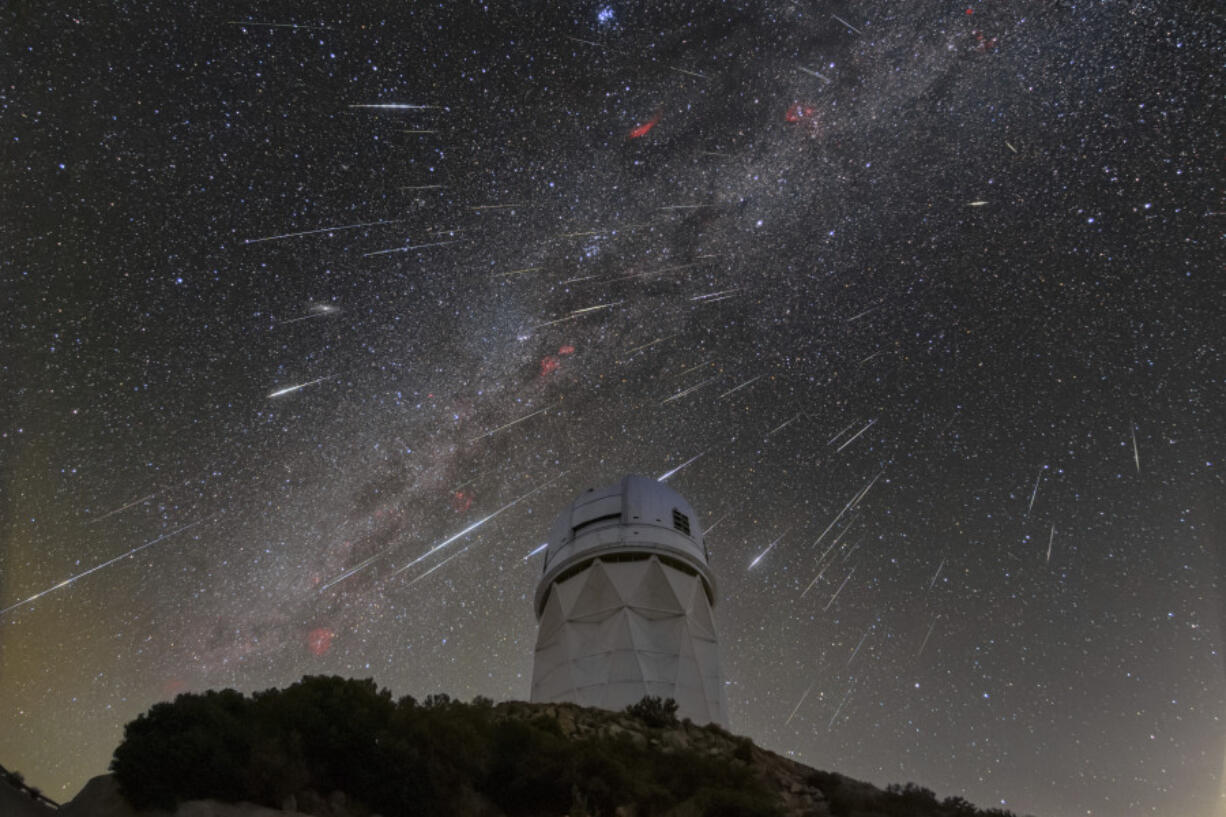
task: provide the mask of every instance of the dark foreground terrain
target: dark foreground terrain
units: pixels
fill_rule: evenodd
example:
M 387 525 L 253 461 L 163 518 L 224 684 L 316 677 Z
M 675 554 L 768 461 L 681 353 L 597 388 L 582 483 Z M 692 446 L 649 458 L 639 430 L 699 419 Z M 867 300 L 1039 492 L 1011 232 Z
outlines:
M 457 702 L 443 695 L 395 700 L 372 682 L 311 676 L 287 688 L 245 696 L 233 690 L 180 695 L 173 703 L 160 703 L 126 727 L 124 740 L 115 752 L 110 777 L 97 778 L 59 812 L 66 817 L 126 817 L 169 812 L 184 817 L 261 817 L 281 812 L 333 817 L 444 815 L 459 817 L 810 817 L 1008 817 L 1009 811 L 979 809 L 957 796 L 940 800 L 930 791 L 912 783 L 883 790 L 835 773 L 815 770 L 765 750 L 716 726 L 676 720 L 674 702 L 648 698 L 620 713 L 563 704 Z M 29 801 L 28 815 L 55 814 L 50 807 Z

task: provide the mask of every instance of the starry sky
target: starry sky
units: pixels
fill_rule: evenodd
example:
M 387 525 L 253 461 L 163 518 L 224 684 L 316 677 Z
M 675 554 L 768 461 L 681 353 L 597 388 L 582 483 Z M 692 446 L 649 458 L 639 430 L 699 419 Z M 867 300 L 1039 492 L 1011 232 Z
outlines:
M 397 694 L 527 698 L 535 627 L 531 601 L 549 521 L 580 491 L 635 473 L 664 478 L 698 509 L 720 585 L 717 615 L 733 730 L 805 763 L 878 783 L 916 781 L 939 794 L 1041 815 L 1221 815 L 1226 744 L 1223 607 L 1226 405 L 1222 78 L 1226 23 L 1214 2 L 1091 1 L 608 3 L 555 4 L 97 4 L 12 2 L 4 12 L 2 301 L 6 305 L 0 385 L 0 761 L 62 801 L 106 767 L 126 720 L 182 691 L 283 686 L 310 672 L 372 678 Z

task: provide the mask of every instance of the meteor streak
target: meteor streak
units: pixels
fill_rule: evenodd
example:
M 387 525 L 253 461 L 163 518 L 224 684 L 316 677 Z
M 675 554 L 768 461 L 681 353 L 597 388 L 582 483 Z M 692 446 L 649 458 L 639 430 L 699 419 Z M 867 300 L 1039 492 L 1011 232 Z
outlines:
M 249 239 L 245 239 L 243 243 L 248 244 L 316 234 L 330 232 L 335 232 L 403 222 L 405 219 L 375 221 L 348 225 L 333 226 L 309 230 Z
M 823 80 L 828 84 L 829 84 L 833 81 L 816 70 L 809 69 L 802 66 L 798 66 L 798 69 L 808 74 Z
M 707 449 L 673 469 L 666 472 L 657 478 L 657 482 L 664 482 L 673 475 L 694 462 L 706 454 L 711 449 Z
M 566 316 L 531 327 L 533 330 L 557 324 L 575 319 L 581 315 L 613 307 L 621 304 L 624 301 L 618 301 L 575 310 Z
M 930 582 L 928 590 L 931 590 L 935 583 L 944 565 L 945 559 L 943 558 L 939 564 L 937 569 L 934 574 Z
M 712 531 L 717 526 L 725 520 L 733 512 L 728 511 L 703 531 L 703 535 L 704 537 Z
M 380 104 L 353 104 L 349 105 L 350 108 L 367 109 L 402 110 L 423 110 L 436 108 L 438 106 L 404 103 L 384 103 Z
M 1137 444 L 1135 432 L 1135 425 L 1130 419 L 1130 428 L 1132 439 L 1132 445 L 1134 453 L 1134 459 L 1138 475 L 1141 471 L 1141 468 L 1139 458 L 1139 450 Z
M 840 452 L 847 447 L 853 442 L 878 420 L 875 418 L 839 447 L 836 451 L 836 453 Z
M 1046 556 L 1046 563 L 1050 563 L 1050 561 L 1052 550 L 1052 546 L 1054 539 L 1055 528 L 1054 524 L 1052 524 L 1049 537 L 1049 541 Z
M 802 413 L 798 411 L 798 413 L 775 428 L 768 433 L 768 437 L 772 436 L 794 422 L 801 417 Z
M 828 729 L 832 727 L 835 721 L 838 717 L 843 707 L 847 701 L 852 691 L 853 686 L 849 686 L 848 690 L 835 712 L 828 724 Z
M 62 581 L 53 586 L 0 610 L 0 617 L 19 607 L 29 604 L 54 591 L 70 585 L 80 579 L 133 555 L 138 552 L 168 539 L 199 524 L 198 520 L 157 537 L 146 543 L 133 548 L 111 559 Z
M 803 703 L 813 686 L 811 683 L 810 686 L 806 689 L 788 717 L 785 722 L 785 727 L 789 724 Z
M 837 440 L 850 430 L 854 425 L 854 421 L 838 433 L 828 441 L 828 445 L 831 445 Z
M 568 472 L 564 472 L 556 477 L 513 500 L 485 517 L 473 523 L 462 530 L 431 547 L 421 555 L 396 571 L 397 573 L 414 566 L 459 539 L 471 533 L 509 509 L 561 479 Z
M 671 338 L 676 337 L 679 333 L 675 333 L 672 335 L 658 338 L 645 344 L 633 348 L 624 353 L 627 355 L 632 355 Z
M 721 300 L 725 297 L 729 297 L 731 293 L 739 291 L 740 287 L 735 287 L 730 289 L 708 293 L 701 295 L 692 297 L 688 300 L 695 301 L 700 301 Z
M 758 375 L 736 386 L 720 395 L 718 399 L 722 399 L 750 385 L 766 375 Z
M 848 667 L 856 656 L 865 641 L 871 632 L 872 626 L 866 629 L 866 630 L 847 662 Z
M 831 14 L 832 18 L 836 20 L 846 26 L 846 27 L 859 34 L 863 34 L 863 32 L 847 21 L 837 15 Z
M 469 545 L 448 557 L 410 581 L 405 586 L 406 589 L 412 586 L 447 564 L 448 562 L 461 555 L 469 549 Z M 389 578 L 398 574 L 407 568 L 401 568 L 389 576 Z
M 315 30 L 332 30 L 332 28 L 327 26 L 317 26 L 287 23 L 264 22 L 252 21 L 227 21 L 226 24 L 231 25 L 257 27 L 280 28 L 302 29 Z
M 279 325 L 287 325 L 310 319 L 337 313 L 340 310 L 334 306 L 326 304 L 318 304 L 313 306 L 308 314 L 294 318 L 279 322 Z
M 496 433 L 543 413 L 559 404 L 554 403 L 491 430 L 483 434 L 468 440 L 469 443 L 491 436 Z
M 707 365 L 712 362 L 715 358 L 709 358 L 697 364 L 683 369 L 668 376 L 666 379 L 676 378 Z
M 376 251 L 365 253 L 362 257 L 370 257 L 396 253 L 408 252 L 414 250 L 429 248 L 459 243 L 459 240 L 436 242 L 418 245 L 407 246 Z
M 716 375 L 681 391 L 663 400 L 660 405 L 663 405 L 686 396 L 718 379 L 720 375 Z
M 935 617 L 930 625 L 917 653 L 917 658 L 921 655 L 932 633 L 939 618 L 939 616 Z
M 823 609 L 823 612 L 829 609 L 854 574 L 856 568 L 854 566 L 848 575 L 844 580 L 831 598 L 827 603 Z
M 95 519 L 88 521 L 85 525 L 90 525 L 95 524 L 123 511 L 149 500 L 158 494 L 155 492 L 141 498 L 134 500 Z
M 540 545 L 529 553 L 524 557 L 524 561 L 526 561 L 544 550 L 548 547 L 549 543 L 545 542 Z
M 800 598 L 804 599 L 804 597 L 820 579 L 829 566 L 825 564 L 810 583 L 802 592 Z M 828 553 L 830 548 L 828 548 L 826 553 Z M 823 560 L 825 556 L 823 553 Z
M 770 543 L 766 549 L 751 561 L 749 565 L 749 569 L 753 568 L 790 532 L 790 528 Z
M 706 80 L 709 79 L 706 75 L 696 72 L 672 66 L 667 66 L 669 70 L 671 70 L 683 74 Z
M 1032 510 L 1034 505 L 1041 479 L 1045 466 L 1042 466 L 1037 476 L 1028 507 L 1027 516 Z
M 321 592 L 329 588 L 362 570 L 370 565 L 386 551 L 382 551 L 366 559 L 354 567 L 346 571 L 336 578 L 331 581 L 324 584 L 319 588 Z
M 268 398 L 276 398 L 299 390 L 331 379 L 335 379 L 336 375 L 330 375 L 303 383 L 283 388 L 275 391 L 267 395 Z

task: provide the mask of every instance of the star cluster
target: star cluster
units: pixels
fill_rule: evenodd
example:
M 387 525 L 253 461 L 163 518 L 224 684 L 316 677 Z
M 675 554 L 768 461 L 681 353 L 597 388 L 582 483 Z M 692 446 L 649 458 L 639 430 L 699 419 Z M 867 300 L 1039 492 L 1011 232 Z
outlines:
M 732 726 L 773 751 L 879 784 L 915 781 L 944 795 L 1041 815 L 1220 814 L 1226 757 L 1221 456 L 1226 448 L 1221 83 L 1226 27 L 1212 3 L 1017 2 L 777 3 L 373 4 L 298 4 L 221 13 L 208 4 L 14 5 L 8 10 L 4 110 L 5 350 L 0 366 L 0 761 L 61 800 L 104 769 L 128 719 L 184 690 L 283 686 L 310 672 L 372 678 L 399 694 L 526 698 L 535 632 L 531 600 L 550 519 L 580 491 L 634 472 L 667 480 L 699 509 L 720 591 L 716 609 Z

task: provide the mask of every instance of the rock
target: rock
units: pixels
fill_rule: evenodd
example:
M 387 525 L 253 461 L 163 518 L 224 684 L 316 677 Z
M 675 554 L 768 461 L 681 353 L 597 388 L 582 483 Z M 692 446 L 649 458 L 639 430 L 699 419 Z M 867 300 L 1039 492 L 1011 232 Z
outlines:
M 58 813 L 49 807 L 36 801 L 23 792 L 11 786 L 0 777 L 0 814 L 10 817 L 49 817 Z

